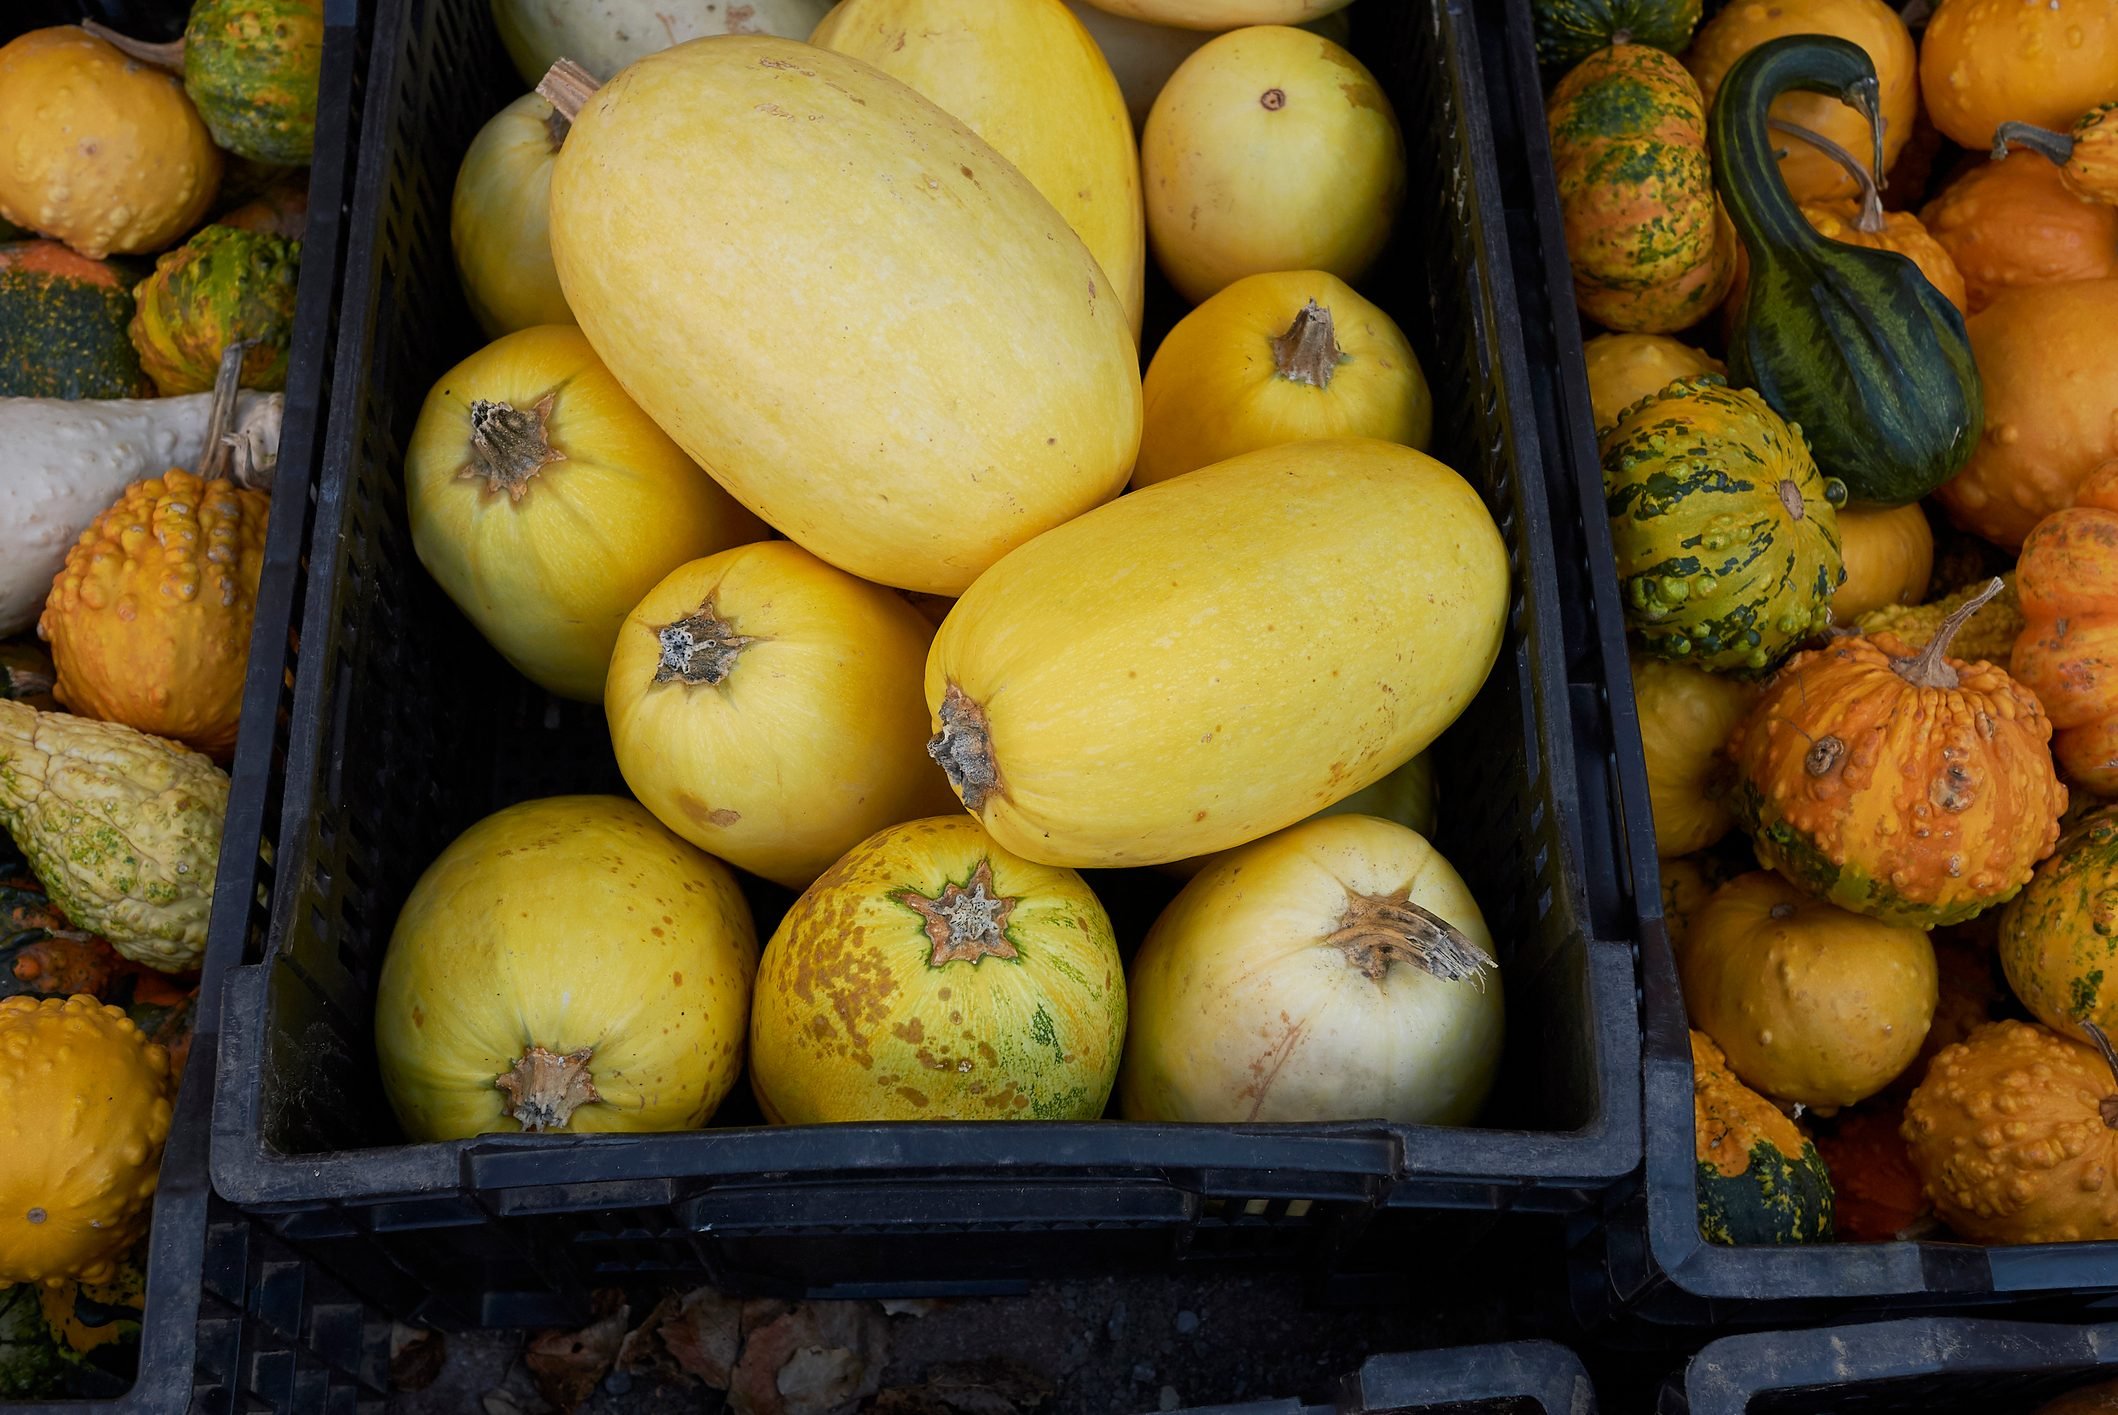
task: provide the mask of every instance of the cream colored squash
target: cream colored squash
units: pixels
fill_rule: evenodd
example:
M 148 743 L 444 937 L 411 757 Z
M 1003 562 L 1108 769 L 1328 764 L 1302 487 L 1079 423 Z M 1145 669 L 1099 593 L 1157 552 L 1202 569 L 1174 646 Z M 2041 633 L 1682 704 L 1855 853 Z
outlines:
M 1126 312 L 1091 253 L 1031 183 L 973 133 L 914 92 L 857 60 L 784 40 L 742 37 L 684 46 L 642 58 L 580 109 L 552 177 L 553 252 L 569 305 L 604 361 L 650 416 L 752 510 L 820 558 L 871 581 L 954 596 L 1008 550 L 1116 495 L 1132 470 L 1141 422 L 1138 359 Z
M 406 481 L 414 548 L 425 568 L 502 655 L 546 690 L 583 701 L 599 701 L 621 621 L 666 572 L 692 559 L 764 537 L 766 529 L 685 456 L 624 393 L 574 326 L 541 326 L 503 337 L 444 374 L 427 396 L 407 450 Z
M 1129 978 L 1131 1020 L 1119 1092 L 1123 1115 L 1134 1120 L 1229 1123 L 1325 1121 L 1379 1117 L 1404 1124 L 1461 1124 L 1475 1118 L 1498 1072 L 1505 1018 L 1500 973 L 1478 905 L 1457 872 L 1424 837 L 1400 825 L 1365 815 L 1313 819 L 1224 856 L 1194 879 L 1156 921 L 1134 961 Z
M 734 865 L 792 888 L 802 888 L 853 846 L 884 826 L 955 809 L 944 775 L 925 753 L 926 719 L 920 680 L 933 628 L 903 596 L 834 569 L 790 542 L 770 541 L 729 550 L 672 570 L 627 616 L 610 662 L 605 705 L 619 765 L 635 795 L 675 832 Z
M 1214 36 L 1212 31 L 1183 28 L 1122 17 L 1085 0 L 1065 0 L 1066 4 L 1098 44 L 1122 89 L 1136 132 L 1144 126 L 1153 102 L 1170 76 L 1189 55 Z M 1336 10 L 1300 26 L 1345 45 L 1351 32 L 1349 11 Z
M 1071 225 L 1101 265 L 1138 336 L 1143 311 L 1145 244 L 1138 155 L 1122 91 L 1094 40 L 1058 0 L 842 0 L 816 29 L 810 43 L 860 59 L 905 83 L 971 128 L 1029 179 Z
M 1483 503 L 1463 478 L 1427 455 L 1376 440 L 1293 443 L 1248 454 L 1136 492 L 1044 536 L 1008 557 L 969 589 L 943 623 L 927 661 L 926 698 L 939 734 L 932 747 L 961 796 L 1003 846 L 1047 863 L 1097 867 L 1154 864 L 1228 848 L 1293 823 L 1387 775 L 1431 742 L 1469 703 L 1496 658 L 1508 600 L 1507 552 Z
M 1331 41 L 1295 28 L 1265 25 L 1218 37 L 1185 60 L 1158 97 L 1143 134 L 1142 154 L 1149 237 L 1157 262 L 1179 292 L 1195 304 L 1245 276 L 1274 271 L 1319 270 L 1357 281 L 1382 251 L 1405 191 L 1405 152 L 1395 113 L 1373 75 L 1350 53 Z
M 1112 14 L 1161 25 L 1213 31 L 1260 25 L 1298 25 L 1342 10 L 1351 0 L 1092 0 L 1096 5 Z
M 532 93 L 516 99 L 487 122 L 470 144 L 459 170 L 451 204 L 450 236 L 456 264 L 472 314 L 489 338 L 541 324 L 573 324 L 551 257 L 547 214 L 551 170 L 567 126 L 547 101 Z
M 1214 295 L 1178 323 L 1160 343 L 1144 381 L 1145 423 L 1134 485 L 1145 486 L 1253 450 L 1292 441 L 1336 437 L 1370 437 L 1423 449 L 1431 435 L 1434 402 L 1416 353 L 1390 316 L 1329 273 L 1308 271 L 1248 276 Z
M 491 0 L 494 21 L 510 57 L 525 84 L 534 86 L 559 58 L 572 59 L 600 80 L 607 80 L 633 60 L 693 39 L 728 34 L 763 34 L 803 40 L 832 6 L 832 0 Z
M 409 1139 L 426 1142 L 521 1130 L 589 1132 L 680 1130 L 704 1125 L 742 1070 L 748 1004 L 759 953 L 750 914 L 730 870 L 669 833 L 638 803 L 604 795 L 528 801 L 491 815 L 459 836 L 425 871 L 398 917 L 381 970 L 375 1016 L 376 1047 L 384 1089 Z

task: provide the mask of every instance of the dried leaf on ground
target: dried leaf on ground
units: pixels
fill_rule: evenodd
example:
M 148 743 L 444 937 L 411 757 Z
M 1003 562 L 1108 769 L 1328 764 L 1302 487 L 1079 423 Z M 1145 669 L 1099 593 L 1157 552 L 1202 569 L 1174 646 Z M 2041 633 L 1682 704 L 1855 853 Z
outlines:
M 715 1389 L 728 1390 L 742 1343 L 745 1302 L 724 1295 L 709 1287 L 700 1287 L 676 1299 L 675 1311 L 659 1325 L 661 1345 L 683 1371 Z
M 621 1303 L 577 1332 L 545 1331 L 533 1337 L 523 1357 L 543 1397 L 561 1412 L 571 1412 L 583 1404 L 611 1369 L 626 1333 L 629 1310 Z M 599 1299 L 598 1307 L 609 1306 Z
M 889 1323 L 875 1304 L 863 1302 L 799 1303 L 774 1319 L 748 1330 L 729 1390 L 730 1405 L 737 1415 L 849 1415 L 862 1400 L 876 1393 L 888 1359 Z
M 442 1332 L 403 1323 L 395 1323 L 391 1335 L 390 1380 L 393 1389 L 408 1392 L 424 1391 L 439 1376 L 447 1357 L 446 1343 Z

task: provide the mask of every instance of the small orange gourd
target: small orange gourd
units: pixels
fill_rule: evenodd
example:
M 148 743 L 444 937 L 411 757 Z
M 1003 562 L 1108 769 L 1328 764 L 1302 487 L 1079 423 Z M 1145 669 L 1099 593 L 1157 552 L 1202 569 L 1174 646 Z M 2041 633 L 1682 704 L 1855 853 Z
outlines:
M 1819 897 L 1886 921 L 1921 926 L 1955 922 L 2014 895 L 2055 842 L 2068 795 L 2054 773 L 2048 746 L 2051 726 L 2035 696 L 1990 662 L 1965 663 L 1945 656 L 1955 631 L 2001 585 L 1995 579 L 1985 594 L 1964 604 L 1917 655 L 1890 633 L 1849 636 L 1791 659 L 1729 742 L 1738 777 L 1733 800 L 1763 863 Z
M 2101 796 L 2118 795 L 2118 554 L 2118 459 L 2104 464 L 2080 485 L 2072 505 L 2043 519 L 2025 542 L 2016 575 L 2025 621 L 2010 663 L 2013 675 L 2036 695 L 2054 725 L 2054 753 L 2069 778 Z
M 1986 1026 L 1935 1057 L 1927 1076 L 1908 1101 L 1902 1134 L 1938 1216 L 1962 1238 L 1981 1243 L 2063 1242 L 2118 1239 L 2118 1081 L 2107 1039 L 2092 1048 L 2031 1024 L 2006 1019 Z
M 2023 120 L 2048 126 L 2067 123 L 2086 108 L 2118 96 L 2118 5 L 2108 0 L 1940 0 L 1921 38 L 1919 80 L 1929 116 L 1944 135 L 1974 152 L 1992 145 L 1997 127 L 2006 120 Z
M 1968 312 L 1976 315 L 2002 293 L 2015 287 L 2102 278 L 2118 273 L 2118 207 L 2080 197 L 2068 188 L 2059 169 L 2036 153 L 2013 152 L 2001 161 L 1978 161 L 1952 180 L 1920 212 L 1928 232 L 1950 255 L 1964 281 Z
M 1861 617 L 1888 606 L 1915 605 L 1924 597 L 1933 573 L 1934 539 L 1923 507 L 1917 502 L 1897 507 L 1844 507 L 1837 512 L 1845 577 L 1830 604 L 1835 623 L 1850 626 Z
M 2065 134 L 2027 123 L 2009 121 L 1999 125 L 1994 138 L 1993 157 L 2004 160 L 2011 144 L 2022 146 L 2047 158 L 2058 168 L 2062 181 L 2072 193 L 2088 200 L 2106 203 L 2118 202 L 2118 103 L 2103 103 L 2083 114 Z

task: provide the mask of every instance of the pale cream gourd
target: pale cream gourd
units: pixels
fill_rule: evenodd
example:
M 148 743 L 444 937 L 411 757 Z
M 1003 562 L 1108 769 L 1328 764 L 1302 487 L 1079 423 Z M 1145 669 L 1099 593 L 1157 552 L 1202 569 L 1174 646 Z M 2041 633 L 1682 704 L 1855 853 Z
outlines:
M 498 651 L 547 691 L 582 701 L 599 701 L 620 622 L 659 577 L 688 560 L 764 537 L 766 530 L 676 447 L 624 393 L 574 326 L 540 326 L 503 337 L 444 374 L 427 396 L 406 453 L 406 478 L 413 546 L 422 564 Z
M 836 570 L 790 542 L 773 541 L 740 547 L 676 568 L 627 615 L 612 656 L 604 702 L 619 765 L 635 795 L 678 835 L 739 867 L 792 888 L 803 888 L 848 850 L 882 827 L 956 808 L 945 778 L 923 750 L 928 729 L 920 681 L 933 626 L 901 595 Z
M 1070 10 L 1092 36 L 1110 66 L 1122 90 L 1136 132 L 1143 128 L 1153 103 L 1171 74 L 1190 54 L 1213 37 L 1214 31 L 1184 28 L 1123 17 L 1086 0 L 1064 0 Z M 1344 44 L 1351 35 L 1349 12 L 1336 9 L 1300 26 Z
M 1097 6 L 1113 14 L 1156 24 L 1206 30 L 1227 30 L 1242 26 L 1302 24 L 1342 10 L 1351 0 L 1092 0 Z
M 505 48 L 526 85 L 535 85 L 555 62 L 566 57 L 583 66 L 599 80 L 607 80 L 634 60 L 689 40 L 731 34 L 764 34 L 803 40 L 830 9 L 833 0 L 492 0 L 493 18 Z
M 1095 867 L 1154 864 L 1222 850 L 1293 823 L 1391 773 L 1440 734 L 1471 700 L 1497 656 L 1509 595 L 1506 550 L 1485 506 L 1463 478 L 1425 454 L 1380 441 L 1353 439 L 1289 444 L 1248 454 L 1130 494 L 1040 538 L 1000 562 L 964 594 L 939 630 L 926 666 L 926 698 L 938 735 L 931 746 L 964 801 L 1004 847 L 1045 863 Z
M 1378 1117 L 1405 1124 L 1461 1124 L 1473 1120 L 1494 1083 L 1506 1020 L 1500 974 L 1479 907 L 1459 875 L 1425 838 L 1401 825 L 1367 816 L 1343 815 L 1314 819 L 1223 856 L 1196 877 L 1156 921 L 1135 959 L 1128 980 L 1131 1016 L 1119 1093 L 1123 1115 L 1132 1120 L 1228 1123 L 1326 1121 Z
M 606 364 L 652 418 L 754 512 L 825 561 L 878 583 L 953 596 L 1007 551 L 1111 498 L 1125 483 L 1137 451 L 1140 421 L 1139 363 L 1126 312 L 1093 256 L 1033 185 L 979 138 L 920 95 L 854 59 L 784 40 L 736 36 L 648 55 L 588 99 L 559 90 L 561 111 L 580 106 L 552 178 L 552 249 L 569 306 Z
M 1383 250 L 1405 191 L 1405 148 L 1391 104 L 1372 74 L 1346 49 L 1317 35 L 1288 27 L 1261 25 L 1218 37 L 1183 62 L 1154 103 L 1141 143 L 1149 238 L 1156 261 L 1180 294 L 1195 304 L 1244 276 L 1274 271 L 1320 270 L 1357 282 Z
M 1089 247 L 1123 303 L 1135 336 L 1140 330 L 1144 297 L 1145 232 L 1139 185 L 1139 159 L 1123 94 L 1095 41 L 1059 0 L 842 0 L 816 29 L 809 42 L 866 62 L 908 85 L 968 126 L 1033 182 Z
M 706 1122 L 740 1074 L 758 947 L 749 911 L 729 869 L 673 836 L 638 803 L 604 795 L 526 801 L 491 815 L 456 838 L 423 874 L 398 917 L 381 970 L 375 1016 L 376 1047 L 384 1089 L 406 1135 L 415 1141 L 457 1139 L 494 1131 L 658 1131 L 696 1128 Z
M 507 105 L 481 128 L 464 155 L 452 197 L 450 227 L 452 249 L 471 312 L 489 338 L 537 325 L 573 323 L 551 258 L 548 221 L 550 173 L 567 126 L 545 99 L 530 93 Z

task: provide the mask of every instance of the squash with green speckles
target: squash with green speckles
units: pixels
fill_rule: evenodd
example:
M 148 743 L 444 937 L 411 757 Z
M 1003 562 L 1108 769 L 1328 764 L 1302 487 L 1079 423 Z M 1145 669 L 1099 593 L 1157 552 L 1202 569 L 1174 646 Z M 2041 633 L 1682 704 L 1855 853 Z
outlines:
M 154 273 L 134 290 L 137 310 L 129 331 L 144 368 L 164 396 L 205 391 L 212 387 L 223 349 L 239 340 L 255 341 L 244 357 L 240 387 L 277 391 L 285 385 L 299 274 L 300 243 L 269 233 L 210 224 L 182 246 L 158 258 Z
M 957 814 L 885 828 L 848 852 L 795 901 L 765 949 L 752 1005 L 749 1074 L 762 1111 L 773 1124 L 900 1120 L 1089 1120 L 1101 1117 L 1114 1082 L 1127 1025 L 1125 979 L 1108 916 L 1081 876 L 1072 870 L 1033 863 L 1001 847 L 975 819 Z
M 1570 66 L 1606 47 L 1621 44 L 1646 45 L 1675 54 L 1685 50 L 1702 15 L 1702 0 L 1534 0 L 1538 58 L 1546 66 Z
M 1700 1232 L 1710 1242 L 1721 1244 L 1788 1244 L 1829 1240 L 1834 1231 L 1834 1198 L 1828 1173 L 1812 1142 L 1768 1100 L 1745 1087 L 1728 1068 L 1724 1056 L 1711 1038 L 1696 1030 L 1690 1033 L 1695 1082 L 1695 1148 Z
M 1654 655 L 1711 670 L 1762 673 L 1830 624 L 1832 595 L 1844 577 L 1835 508 L 1844 501 L 1844 486 L 1819 474 L 1799 429 L 1789 426 L 1754 393 L 1710 375 L 1677 381 L 1629 408 L 1601 438 L 1606 500 L 1629 622 Z
M 1628 43 L 1594 53 L 1563 78 L 1548 102 L 1547 121 L 1577 302 L 1585 314 L 1616 331 L 1669 333 L 1695 324 L 1724 298 L 1734 273 L 1735 241 L 1716 199 L 1705 140 L 1706 112 L 1697 84 L 1679 61 L 1659 49 Z
M 2118 807 L 2107 807 L 2078 822 L 2059 842 L 2055 853 L 2038 866 L 2029 884 L 2008 904 L 2001 917 L 1999 954 L 2010 985 L 2025 1007 L 2046 1026 L 2088 1042 L 2085 1022 L 2118 1033 Z
M 142 397 L 153 392 L 126 332 L 133 310 L 129 277 L 111 263 L 82 257 L 59 242 L 38 240 L 0 245 L 0 397 L 40 397 L 69 400 Z
M 293 166 L 309 163 L 313 147 L 324 32 L 323 0 L 198 0 L 191 8 L 184 39 L 183 68 L 185 88 L 218 145 L 231 152 L 262 163 Z

